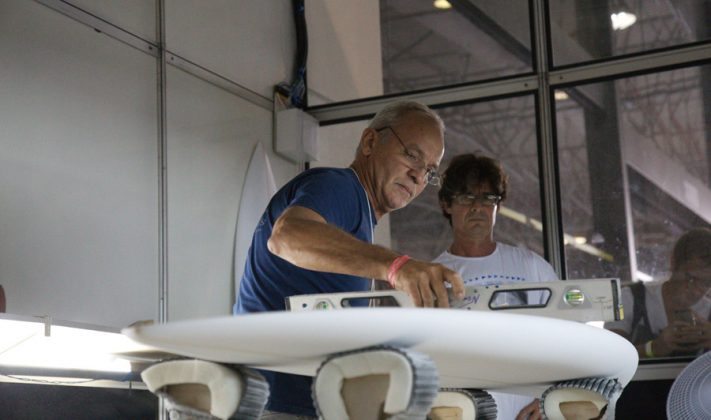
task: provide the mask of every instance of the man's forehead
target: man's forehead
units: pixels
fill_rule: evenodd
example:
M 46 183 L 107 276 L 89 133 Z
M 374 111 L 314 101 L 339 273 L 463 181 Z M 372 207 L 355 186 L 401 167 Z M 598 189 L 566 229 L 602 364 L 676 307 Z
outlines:
M 444 154 L 444 141 L 441 135 L 435 136 L 428 134 L 417 136 L 407 136 L 403 141 L 408 149 L 412 152 L 417 154 L 424 161 L 430 166 L 438 167 Z
M 473 193 L 476 192 L 494 192 L 496 191 L 490 181 L 482 178 L 480 174 L 474 173 L 470 173 L 466 181 L 466 190 Z
M 418 113 L 411 113 L 402 117 L 399 121 L 394 124 L 395 129 L 399 132 L 403 131 L 407 131 L 409 135 L 414 135 L 417 133 L 427 133 L 427 138 L 432 141 L 443 142 L 443 133 L 442 128 L 437 121 L 426 115 Z
M 413 144 L 407 146 L 411 151 L 415 153 L 421 158 L 430 166 L 438 167 L 443 156 L 444 152 L 444 147 L 443 143 L 440 147 L 434 147 L 428 148 L 423 146 L 421 142 L 413 142 Z M 428 150 L 425 149 L 432 149 Z

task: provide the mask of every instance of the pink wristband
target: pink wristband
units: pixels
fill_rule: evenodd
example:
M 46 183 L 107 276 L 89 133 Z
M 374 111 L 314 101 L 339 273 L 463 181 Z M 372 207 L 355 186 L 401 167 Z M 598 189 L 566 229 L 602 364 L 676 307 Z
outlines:
M 389 268 L 387 274 L 387 280 L 391 287 L 395 288 L 395 276 L 399 270 L 407 261 L 412 258 L 407 255 L 403 255 L 394 259 Z

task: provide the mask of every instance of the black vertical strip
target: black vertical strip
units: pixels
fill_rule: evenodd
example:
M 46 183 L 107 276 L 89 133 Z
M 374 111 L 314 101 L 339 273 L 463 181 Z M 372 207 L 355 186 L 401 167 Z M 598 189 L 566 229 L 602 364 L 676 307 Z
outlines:
M 621 297 L 618 293 L 619 289 L 619 279 L 611 279 L 610 281 L 612 290 L 613 300 L 613 304 L 614 320 L 619 321 L 623 319 L 624 315 L 622 307 Z
M 555 196 L 555 204 L 557 208 L 557 234 L 559 238 L 563 238 L 562 217 L 560 203 L 560 187 L 558 157 L 557 151 L 556 122 L 555 101 L 551 99 L 549 112 L 550 124 L 551 152 L 553 164 L 553 174 L 550 175 L 554 181 L 554 189 L 550 193 Z M 553 60 L 550 18 L 550 4 L 549 0 L 540 0 L 544 11 L 544 24 L 546 29 L 533 27 L 533 31 L 543 31 L 546 48 L 545 49 L 545 55 L 546 63 L 542 63 L 537 69 L 546 68 L 546 73 L 552 68 Z M 566 279 L 567 275 L 565 260 L 565 251 L 564 240 L 558 241 L 560 258 L 560 270 L 561 278 Z M 546 254 L 546 258 L 550 260 L 551 240 L 548 229 L 544 229 L 544 241 Z M 541 199 L 545 209 L 545 183 L 542 176 L 539 176 Z M 542 153 L 539 152 L 539 166 L 542 170 L 546 170 L 543 164 Z M 549 97 L 554 99 L 554 89 L 549 86 L 546 86 L 549 92 Z M 537 124 L 540 120 L 541 114 L 537 110 Z M 542 144 L 542 131 L 539 130 L 540 139 L 539 140 Z M 550 215 L 546 218 L 550 219 Z
M 294 67 L 294 71 L 291 91 L 292 104 L 297 107 L 303 109 L 307 107 L 307 99 L 308 95 L 306 81 L 306 68 L 308 52 L 308 39 L 304 0 L 292 0 L 293 15 L 295 27 L 297 48 Z
M 535 69 L 538 80 L 538 87 L 535 95 L 539 166 L 539 177 L 543 223 L 543 237 L 546 257 L 562 278 L 566 277 L 563 248 L 564 244 L 559 201 L 559 182 L 558 178 L 556 144 L 554 140 L 555 120 L 553 92 L 549 85 L 549 37 L 547 36 L 546 17 L 548 13 L 546 0 L 534 0 L 531 4 L 533 8 L 532 12 L 533 18 L 532 22 L 537 65 Z
M 555 197 L 554 201 L 557 211 L 557 235 L 560 238 L 564 238 L 563 219 L 561 196 L 560 170 L 558 150 L 557 131 L 557 112 L 555 99 L 550 102 L 550 116 L 551 124 L 550 128 L 551 144 L 551 150 L 553 165 L 552 169 L 553 171 L 554 189 L 553 193 Z M 565 249 L 565 241 L 562 239 L 558 241 L 560 257 L 560 267 L 562 278 L 567 279 L 567 273 Z M 549 87 L 551 98 L 554 98 L 554 87 Z
M 703 131 L 705 140 L 706 152 L 707 172 L 705 181 L 711 186 L 711 66 L 699 66 L 702 114 L 702 127 L 706 127 Z M 711 38 L 711 28 L 708 23 L 711 19 L 711 2 L 707 2 L 699 5 L 700 10 L 697 14 L 696 27 L 696 35 L 698 40 L 706 40 Z
M 546 175 L 542 172 L 546 172 L 546 168 L 543 156 L 543 144 L 545 135 L 542 125 L 543 114 L 540 103 L 540 92 L 534 93 L 535 105 L 537 141 L 539 176 L 539 194 L 544 223 L 547 223 L 550 216 L 547 211 L 546 202 Z M 554 162 L 554 172 L 552 175 L 555 180 L 555 191 L 556 203 L 558 211 L 558 237 L 562 238 L 562 234 L 560 208 L 560 193 L 559 195 L 560 186 L 558 177 L 557 146 L 555 124 L 551 124 L 551 132 L 553 143 L 552 151 Z M 545 227 L 542 231 L 544 246 L 544 256 L 549 262 L 551 259 L 551 240 L 548 231 Z M 567 278 L 567 273 L 565 265 L 564 241 L 559 241 L 560 265 L 560 274 L 563 279 Z M 551 109 L 551 120 L 555 122 L 555 113 Z
M 530 36 L 530 42 L 531 48 L 530 50 L 532 67 L 532 71 L 536 72 L 539 67 L 538 52 L 538 48 L 536 40 L 535 8 L 534 2 L 537 0 L 529 0 L 528 3 L 529 30 Z
M 546 68 L 550 71 L 550 70 L 555 68 L 552 43 L 551 18 L 550 20 L 551 13 L 550 8 L 550 4 L 549 0 L 541 0 L 543 1 L 545 25 L 547 29 L 545 32 L 546 52 L 547 64 Z

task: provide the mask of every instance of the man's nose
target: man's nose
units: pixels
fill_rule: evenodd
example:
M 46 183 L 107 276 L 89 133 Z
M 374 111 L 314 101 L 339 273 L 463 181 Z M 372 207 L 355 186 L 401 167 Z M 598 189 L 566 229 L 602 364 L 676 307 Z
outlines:
M 411 177 L 416 184 L 422 184 L 426 182 L 427 171 L 426 167 L 419 168 L 415 167 L 410 167 L 410 169 L 409 173 Z

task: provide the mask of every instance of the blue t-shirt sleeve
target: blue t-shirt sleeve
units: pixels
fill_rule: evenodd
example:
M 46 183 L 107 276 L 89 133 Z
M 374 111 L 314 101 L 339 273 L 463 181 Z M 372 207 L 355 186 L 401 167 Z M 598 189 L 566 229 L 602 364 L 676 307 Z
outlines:
M 359 191 L 347 174 L 330 173 L 326 172 L 307 177 L 296 190 L 294 195 L 288 206 L 300 206 L 311 209 L 320 215 L 329 223 L 349 232 L 353 232 L 359 224 L 362 215 L 358 200 Z

